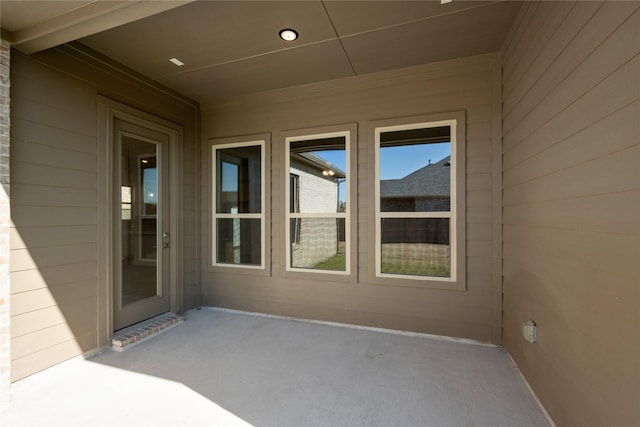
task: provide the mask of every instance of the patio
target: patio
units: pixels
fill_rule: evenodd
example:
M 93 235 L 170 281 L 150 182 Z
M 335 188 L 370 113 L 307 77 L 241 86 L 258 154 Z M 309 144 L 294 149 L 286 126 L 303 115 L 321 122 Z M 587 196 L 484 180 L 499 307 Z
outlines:
M 327 425 L 438 426 L 549 426 L 547 420 L 507 355 L 500 347 L 412 334 L 300 321 L 215 309 L 188 311 L 185 323 L 122 352 L 108 351 L 88 359 L 75 359 L 15 383 L 12 388 L 13 400 L 1 416 L 2 426 L 32 426 L 55 425 L 73 426 L 216 425 L 303 426 Z

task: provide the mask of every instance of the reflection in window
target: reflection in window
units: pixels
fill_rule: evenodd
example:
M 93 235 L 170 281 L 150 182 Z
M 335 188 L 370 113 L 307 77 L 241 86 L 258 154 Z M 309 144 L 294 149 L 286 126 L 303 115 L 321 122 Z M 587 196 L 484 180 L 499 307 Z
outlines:
M 417 276 L 452 278 L 452 262 L 451 232 L 454 220 L 451 183 L 454 175 L 452 163 L 452 124 L 440 125 L 421 124 L 378 128 L 376 132 L 378 194 L 376 203 L 377 227 L 377 274 L 381 276 L 388 275 Z
M 380 153 L 380 209 L 384 212 L 421 212 L 450 211 L 451 151 L 450 142 L 445 143 L 417 144 L 398 146 L 381 144 Z
M 260 234 L 261 230 L 260 223 L 260 219 L 220 218 L 217 221 L 218 238 L 217 263 L 223 263 L 259 265 L 261 256 Z
M 158 185 L 157 178 L 156 155 L 142 157 L 140 161 L 141 165 L 140 165 L 143 196 L 143 200 L 142 209 L 143 209 L 142 216 L 156 215 L 158 202 Z
M 132 187 L 128 186 L 121 186 L 121 220 L 132 220 Z
M 347 248 L 348 222 L 347 218 L 348 198 L 347 190 L 348 176 L 348 132 L 309 137 L 287 138 L 289 177 L 287 189 L 289 200 L 289 207 L 287 215 L 288 226 L 288 269 L 298 269 L 347 272 Z
M 142 191 L 142 199 L 140 217 L 140 243 L 141 259 L 148 261 L 157 260 L 157 248 L 158 202 L 159 198 L 158 187 L 158 178 L 157 159 L 156 154 L 139 155 L 140 169 L 140 175 Z
M 383 218 L 381 225 L 381 272 L 388 274 L 404 274 L 422 276 L 450 277 L 450 264 L 451 256 L 449 222 L 449 218 Z
M 247 144 L 233 144 L 221 146 L 214 146 L 214 177 L 215 199 L 213 228 L 214 232 L 214 265 L 237 265 L 262 267 L 264 258 L 263 249 L 263 232 L 264 228 L 263 205 L 263 142 Z
M 331 270 L 346 271 L 346 253 L 344 232 L 345 228 L 345 218 L 291 218 L 291 227 L 298 226 L 299 241 L 293 245 L 291 264 L 292 268 L 303 268 L 323 270 Z
M 295 174 L 290 174 L 290 212 L 295 213 L 299 213 L 300 211 L 299 197 L 300 189 L 299 184 L 300 186 L 299 176 Z M 291 226 L 290 232 L 291 242 L 295 244 L 300 244 L 301 218 L 291 218 L 290 228 Z

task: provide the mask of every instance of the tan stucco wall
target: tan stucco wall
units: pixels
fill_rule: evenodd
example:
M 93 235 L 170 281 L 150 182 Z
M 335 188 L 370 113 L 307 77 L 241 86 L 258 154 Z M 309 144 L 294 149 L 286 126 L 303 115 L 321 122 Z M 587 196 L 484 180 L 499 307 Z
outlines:
M 504 344 L 558 426 L 640 426 L 640 221 L 640 2 L 543 2 L 524 4 L 505 45 L 504 53 Z M 537 343 L 531 344 L 523 340 L 521 323 L 530 319 L 537 323 Z
M 500 170 L 500 67 L 498 55 L 494 54 L 367 76 L 224 100 L 203 107 L 202 153 L 207 152 L 211 138 L 262 133 L 272 134 L 272 149 L 267 171 L 271 178 L 268 209 L 271 216 L 271 233 L 267 237 L 267 248 L 271 256 L 267 277 L 258 277 L 236 269 L 229 273 L 211 270 L 208 256 L 211 237 L 203 232 L 203 304 L 306 318 L 318 319 L 469 338 L 499 343 L 501 338 L 501 303 L 499 258 Z M 371 275 L 373 259 L 373 237 L 370 233 L 370 215 L 373 209 L 372 178 L 373 141 L 370 137 L 369 121 L 457 111 L 466 113 L 466 137 L 467 291 L 431 289 L 418 282 L 410 286 L 397 284 L 374 284 Z M 358 228 L 356 273 L 352 281 L 333 275 L 294 274 L 285 270 L 284 216 L 285 202 L 282 169 L 285 159 L 283 134 L 292 130 L 349 123 L 357 124 L 357 185 L 357 221 L 352 225 Z M 209 187 L 211 168 L 209 158 L 202 156 L 203 182 L 202 229 L 206 231 L 211 217 Z

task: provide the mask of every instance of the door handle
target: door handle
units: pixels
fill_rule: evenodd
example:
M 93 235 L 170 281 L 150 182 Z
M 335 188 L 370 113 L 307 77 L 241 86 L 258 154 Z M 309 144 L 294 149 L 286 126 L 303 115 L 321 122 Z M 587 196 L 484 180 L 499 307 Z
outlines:
M 170 247 L 170 243 L 163 243 L 162 246 L 164 248 L 168 248 Z

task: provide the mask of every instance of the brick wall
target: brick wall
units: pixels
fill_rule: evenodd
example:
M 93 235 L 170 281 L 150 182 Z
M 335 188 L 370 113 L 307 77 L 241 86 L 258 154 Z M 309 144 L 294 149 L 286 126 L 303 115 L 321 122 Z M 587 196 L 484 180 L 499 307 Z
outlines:
M 0 39 L 0 182 L 2 186 L 0 193 L 0 406 L 9 400 L 10 378 L 10 312 L 9 297 L 10 293 L 9 270 L 9 235 L 10 231 L 9 182 L 9 167 L 10 123 L 9 108 L 10 98 L 9 94 L 10 80 L 9 72 L 10 68 L 10 47 L 8 42 Z
M 338 226 L 335 218 L 303 218 L 300 223 L 299 230 L 299 242 L 292 247 L 292 266 L 298 268 L 312 268 L 317 264 L 330 258 L 338 253 Z M 335 213 L 337 209 L 337 184 L 331 180 L 322 177 L 319 170 L 305 171 L 301 165 L 291 166 L 291 172 L 299 177 L 298 181 L 299 189 L 299 209 L 301 213 Z

